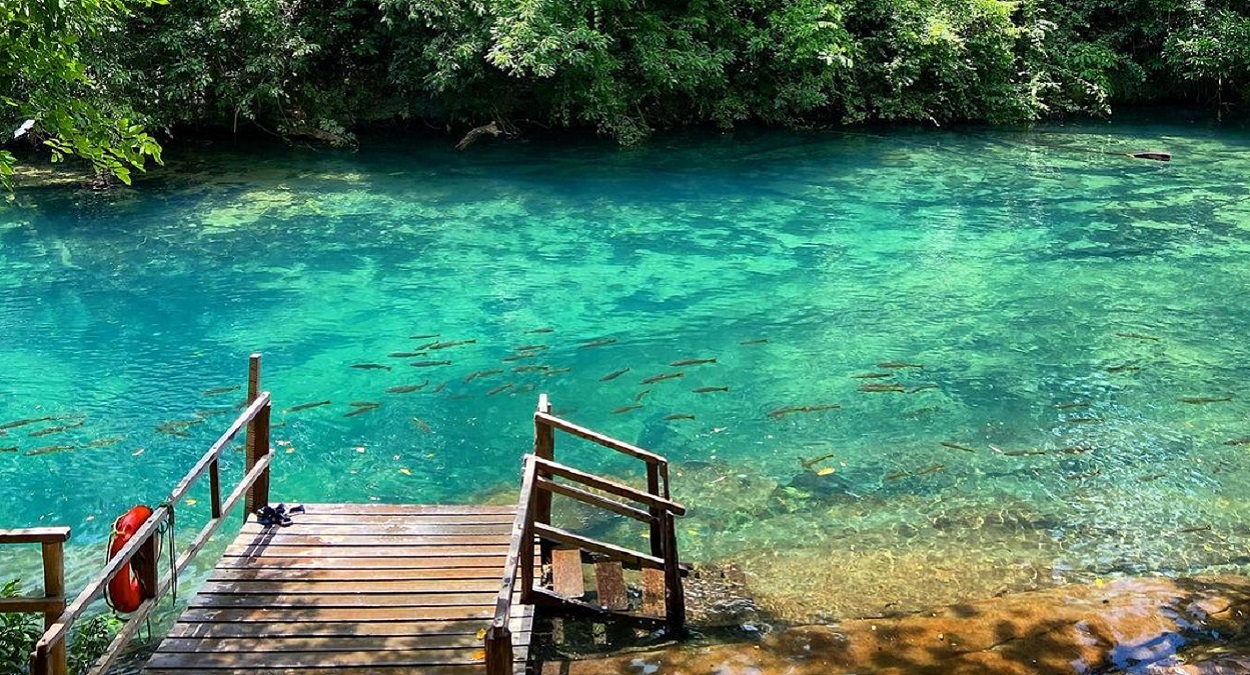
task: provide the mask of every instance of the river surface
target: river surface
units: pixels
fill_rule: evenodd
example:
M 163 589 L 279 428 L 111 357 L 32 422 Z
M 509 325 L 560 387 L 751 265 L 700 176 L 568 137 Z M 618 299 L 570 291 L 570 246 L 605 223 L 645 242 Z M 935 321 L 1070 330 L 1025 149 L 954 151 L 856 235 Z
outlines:
M 250 352 L 264 353 L 263 385 L 274 398 L 276 501 L 457 502 L 512 499 L 539 392 L 569 419 L 666 455 L 674 462 L 674 496 L 691 507 L 679 530 L 685 558 L 740 571 L 767 619 L 804 622 L 926 606 L 1067 582 L 1119 576 L 1241 570 L 1250 539 L 1250 193 L 1250 135 L 1242 127 L 1190 122 L 1058 124 L 1025 131 L 967 130 L 663 135 L 637 150 L 602 142 L 484 144 L 457 154 L 444 142 L 369 143 L 352 153 L 280 147 L 186 146 L 129 190 L 31 189 L 0 205 L 0 423 L 50 417 L 0 432 L 0 527 L 70 524 L 71 587 L 99 566 L 111 519 L 137 502 L 158 503 L 236 414 Z M 558 459 L 633 481 L 639 468 L 566 436 L 557 442 Z M 617 521 L 573 512 L 583 531 L 639 548 L 646 541 Z M 33 552 L 0 551 L 0 576 L 39 577 Z M 207 515 L 203 489 L 178 507 L 181 537 Z M 1171 163 L 1132 159 L 1126 153 L 1154 148 L 1176 153 Z M 224 476 L 239 476 L 239 452 L 230 451 Z M 423 344 L 469 341 L 437 351 Z

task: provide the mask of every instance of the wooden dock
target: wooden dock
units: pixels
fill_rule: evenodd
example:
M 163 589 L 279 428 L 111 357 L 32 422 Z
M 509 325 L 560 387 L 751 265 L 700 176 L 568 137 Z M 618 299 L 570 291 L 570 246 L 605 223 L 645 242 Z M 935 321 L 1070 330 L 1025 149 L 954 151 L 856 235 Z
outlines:
M 493 617 L 516 511 L 515 507 L 352 504 L 308 504 L 289 526 L 261 526 L 251 517 L 142 672 L 152 675 L 290 673 L 466 675 L 485 673 L 483 639 Z M 511 613 L 514 672 L 524 673 L 530 645 L 534 606 L 513 602 Z

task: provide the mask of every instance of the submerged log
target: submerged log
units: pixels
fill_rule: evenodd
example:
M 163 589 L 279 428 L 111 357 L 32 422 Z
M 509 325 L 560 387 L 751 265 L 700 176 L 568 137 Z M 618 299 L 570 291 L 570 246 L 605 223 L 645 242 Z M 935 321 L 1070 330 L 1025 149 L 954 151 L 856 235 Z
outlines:
M 497 122 L 492 121 L 491 123 L 474 128 L 467 133 L 455 147 L 456 150 L 462 151 L 470 147 L 480 137 L 484 135 L 498 136 L 503 132 L 500 128 Z

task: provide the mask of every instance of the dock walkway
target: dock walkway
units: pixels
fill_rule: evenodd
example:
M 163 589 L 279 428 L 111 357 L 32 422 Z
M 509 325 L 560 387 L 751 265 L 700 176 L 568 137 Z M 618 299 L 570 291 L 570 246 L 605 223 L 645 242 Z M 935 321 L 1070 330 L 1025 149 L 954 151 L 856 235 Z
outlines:
M 516 511 L 515 507 L 352 504 L 307 504 L 288 527 L 263 526 L 250 519 L 142 672 L 149 675 L 185 675 L 189 673 L 296 673 L 461 675 L 485 673 L 482 640 L 492 620 Z M 534 606 L 513 602 L 511 614 L 515 672 L 524 673 L 530 643 Z

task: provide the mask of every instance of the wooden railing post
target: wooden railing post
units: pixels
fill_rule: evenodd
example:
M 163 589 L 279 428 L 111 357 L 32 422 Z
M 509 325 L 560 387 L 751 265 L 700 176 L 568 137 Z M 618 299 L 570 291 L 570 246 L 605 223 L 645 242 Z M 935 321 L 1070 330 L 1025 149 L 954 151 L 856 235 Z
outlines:
M 674 517 L 672 513 L 666 511 L 663 515 L 665 592 L 666 630 L 668 638 L 681 638 L 685 633 L 685 605 L 677 543 Z
M 510 629 L 506 626 L 492 626 L 487 632 L 485 640 L 485 657 L 486 675 L 513 675 L 513 647 Z
M 255 420 L 255 438 L 254 459 L 248 463 L 246 470 L 250 471 L 258 461 L 270 455 L 270 435 L 271 403 L 266 403 L 257 414 Z M 266 467 L 248 492 L 254 510 L 269 505 L 270 469 Z
M 51 627 L 64 611 L 66 604 L 64 596 L 65 592 L 64 581 L 64 557 L 63 540 L 45 541 L 41 544 L 44 582 L 44 596 L 50 599 L 59 598 L 55 611 L 44 610 L 44 626 L 45 630 Z M 65 675 L 68 671 L 66 647 L 63 639 L 52 650 L 48 662 L 44 664 L 45 672 L 49 672 L 53 675 Z
M 665 545 L 663 523 L 667 511 L 658 507 L 652 507 L 650 510 L 652 518 L 649 536 L 652 555 L 663 558 Z M 659 464 L 647 462 L 647 492 L 654 496 L 667 498 L 667 495 L 661 495 Z
M 249 358 L 249 364 L 247 393 L 245 402 L 248 406 L 259 396 L 261 356 L 259 353 L 252 353 Z M 245 438 L 245 465 L 244 472 L 250 471 L 258 459 L 257 450 L 257 420 L 253 419 L 247 423 Z M 261 506 L 254 501 L 255 494 L 253 490 L 249 490 L 245 498 L 244 521 Z
M 554 428 L 535 417 L 535 428 L 534 455 L 539 458 L 550 461 L 554 461 Z M 551 494 L 541 490 L 535 505 L 533 520 L 545 524 L 551 524 Z M 545 393 L 540 395 L 537 409 L 539 413 L 550 414 L 551 406 Z

